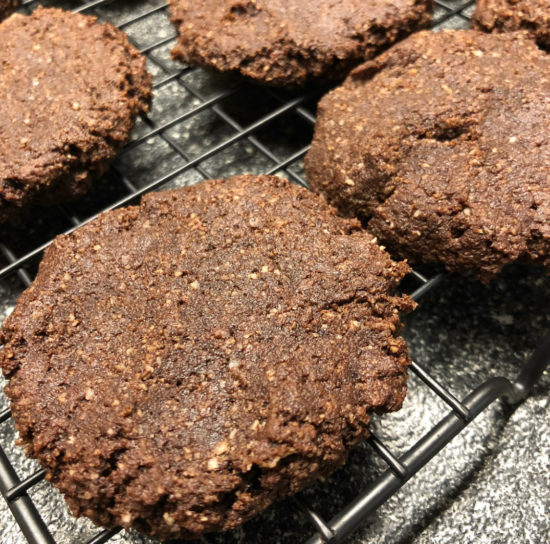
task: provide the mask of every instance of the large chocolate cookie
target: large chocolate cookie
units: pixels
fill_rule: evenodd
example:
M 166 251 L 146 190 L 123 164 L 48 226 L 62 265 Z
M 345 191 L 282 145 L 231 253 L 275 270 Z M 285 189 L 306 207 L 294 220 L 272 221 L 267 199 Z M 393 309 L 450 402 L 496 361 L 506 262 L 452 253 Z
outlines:
M 473 27 L 490 32 L 503 32 L 519 30 L 526 30 L 535 38 L 539 46 L 546 50 L 550 51 L 550 0 L 477 0 L 476 9 L 472 18 Z
M 145 60 L 129 43 L 125 35 L 110 24 L 98 25 L 95 18 L 54 9 L 37 8 L 31 16 L 15 15 L 0 24 L 0 137 L 2 144 L 0 158 L 0 221 L 4 220 L 17 209 L 33 203 L 48 204 L 73 198 L 86 191 L 94 178 L 101 174 L 128 137 L 137 115 L 147 110 L 151 95 L 151 79 L 145 68 Z
M 469 31 L 446 31 L 441 33 L 421 32 L 400 43 L 378 58 L 357 68 L 343 85 L 321 100 L 313 145 L 306 159 L 306 173 L 313 189 L 326 195 L 343 213 L 369 219 L 369 229 L 394 251 L 415 261 L 441 262 L 451 271 L 470 271 L 486 281 L 505 265 L 516 260 L 540 263 L 550 268 L 550 108 L 550 59 L 523 33 L 492 35 Z
M 0 22 L 9 15 L 14 12 L 21 2 L 18 0 L 0 0 Z
M 69 236 L 59 236 L 46 253 L 35 282 L 22 296 L 3 329 L 0 363 L 10 382 L 6 388 L 16 423 L 28 453 L 40 460 L 76 515 L 87 515 L 100 525 L 133 527 L 159 538 L 192 537 L 204 532 L 230 528 L 253 516 L 281 496 L 292 494 L 344 463 L 348 449 L 368 434 L 369 411 L 398 410 L 405 395 L 408 358 L 405 342 L 399 336 L 398 310 L 411 308 L 410 299 L 393 297 L 393 289 L 408 270 L 407 264 L 393 262 L 355 220 L 343 219 L 315 194 L 275 177 L 238 176 L 225 181 L 210 181 L 190 188 L 147 195 L 140 206 L 108 212 Z
M 192 0 L 170 0 L 172 21 L 179 31 L 179 40 L 173 51 L 173 56 L 192 65 L 209 67 L 222 71 L 236 71 L 263 84 L 291 87 L 301 86 L 311 80 L 325 81 L 343 78 L 352 67 L 364 60 L 372 57 L 391 44 L 416 30 L 427 26 L 431 19 L 432 0 L 344 0 L 337 2 L 330 0 L 207 0 L 200 2 Z

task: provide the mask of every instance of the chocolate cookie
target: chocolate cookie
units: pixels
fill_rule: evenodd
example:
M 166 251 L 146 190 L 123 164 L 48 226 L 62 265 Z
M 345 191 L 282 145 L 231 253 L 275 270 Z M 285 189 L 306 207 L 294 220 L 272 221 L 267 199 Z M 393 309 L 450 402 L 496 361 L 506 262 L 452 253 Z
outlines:
M 469 271 L 486 281 L 512 261 L 526 261 L 550 266 L 550 110 L 548 104 L 550 93 L 550 57 L 543 53 L 525 33 L 492 35 L 469 31 L 446 31 L 441 33 L 421 32 L 400 43 L 376 59 L 357 68 L 341 87 L 327 95 L 320 103 L 313 145 L 306 158 L 306 173 L 313 189 L 323 194 L 346 215 L 357 215 L 368 221 L 369 229 L 395 252 L 414 261 L 442 263 L 451 271 Z
M 10 381 L 6 389 L 26 452 L 40 460 L 76 515 L 86 515 L 101 525 L 132 527 L 158 538 L 195 537 L 202 533 L 230 528 L 253 516 L 278 498 L 293 493 L 341 466 L 350 447 L 367 436 L 368 412 L 398 410 L 406 393 L 407 348 L 400 336 L 398 310 L 412 308 L 411 299 L 393 297 L 393 289 L 408 270 L 407 264 L 393 262 L 355 220 L 342 219 L 319 196 L 275 177 L 236 176 L 226 181 L 209 181 L 189 188 L 146 195 L 139 206 L 108 212 L 71 235 L 58 237 L 45 255 L 34 283 L 22 296 L 3 328 L 0 364 Z
M 172 21 L 178 30 L 179 40 L 172 52 L 172 56 L 189 64 L 213 68 L 220 71 L 237 71 L 257 82 L 275 86 L 295 87 L 303 85 L 312 80 L 319 82 L 343 78 L 351 68 L 367 58 L 371 58 L 391 44 L 418 29 L 426 27 L 431 20 L 432 0 L 344 0 L 337 2 L 326 0 L 207 0 L 200 2 L 189 0 L 169 0 Z
M 503 32 L 519 30 L 528 31 L 535 39 L 541 48 L 550 51 L 550 0 L 478 0 L 472 19 L 472 27 L 489 32 Z
M 128 137 L 137 115 L 147 111 L 151 96 L 151 78 L 146 71 L 144 58 L 129 43 L 124 33 L 109 24 L 96 24 L 96 18 L 53 9 L 39 8 L 28 16 L 17 14 L 0 24 L 0 131 L 2 150 L 0 157 L 0 221 L 4 221 L 17 209 L 32 204 L 49 204 L 73 198 L 86 191 L 94 178 L 100 175 Z
M 20 4 L 20 0 L 0 0 L 0 21 L 1 21 L 15 11 Z

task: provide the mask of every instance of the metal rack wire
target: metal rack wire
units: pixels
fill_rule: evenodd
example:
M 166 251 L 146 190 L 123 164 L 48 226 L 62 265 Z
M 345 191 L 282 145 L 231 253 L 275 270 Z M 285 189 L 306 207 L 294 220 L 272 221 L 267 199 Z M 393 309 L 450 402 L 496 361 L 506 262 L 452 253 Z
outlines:
M 230 80 L 208 96 L 186 81 L 186 77 L 198 70 L 187 67 L 175 67 L 158 52 L 173 42 L 175 32 L 139 48 L 156 72 L 154 91 L 160 93 L 165 86 L 174 84 L 184 91 L 194 105 L 184 111 L 170 112 L 167 118 L 159 120 L 150 115 L 144 119 L 138 134 L 122 151 L 123 159 L 116 162 L 107 175 L 110 183 L 117 187 L 106 204 L 104 197 L 87 197 L 85 207 L 78 203 L 58 207 L 53 213 L 56 218 L 55 226 L 42 232 L 40 236 L 22 244 L 14 238 L 0 237 L 1 279 L 16 275 L 24 287 L 30 285 L 37 260 L 56 234 L 71 232 L 103 211 L 131 203 L 144 193 L 163 187 L 190 172 L 204 179 L 214 177 L 207 164 L 210 159 L 221 156 L 231 146 L 244 142 L 263 159 L 263 173 L 281 173 L 296 183 L 307 186 L 300 169 L 301 160 L 307 151 L 315 116 L 313 112 L 315 101 L 323 94 L 319 90 L 295 94 L 267 89 L 258 89 L 240 81 Z M 448 408 L 448 414 L 405 453 L 398 457 L 373 433 L 367 441 L 372 449 L 389 467 L 357 497 L 327 522 L 299 496 L 295 499 L 316 533 L 307 544 L 333 543 L 340 542 L 363 522 L 369 515 L 407 482 L 454 437 L 497 398 L 505 397 L 511 402 L 520 401 L 541 375 L 549 361 L 550 336 L 547 336 L 533 356 L 525 364 L 515 382 L 499 377 L 488 380 L 460 401 L 419 364 L 413 363 L 411 370 L 431 393 L 441 398 Z M 44 478 L 45 470 L 39 470 L 24 479 L 20 478 L 0 443 L 0 491 L 30 544 L 51 544 L 55 541 L 28 492 Z M 124 155 L 140 150 L 155 137 L 177 158 L 175 166 L 147 183 L 138 183 L 124 168 Z M 171 131 L 207 111 L 211 112 L 229 134 L 212 145 L 193 155 Z M 262 132 L 285 120 L 290 115 L 294 123 L 302 122 L 306 128 L 304 137 L 293 142 L 284 153 L 263 142 Z M 437 0 L 434 26 L 441 26 L 452 19 L 455 26 L 467 26 L 473 0 Z M 228 104 L 248 98 L 258 92 L 270 107 L 263 107 L 262 114 L 251 120 L 234 115 Z M 414 270 L 409 281 L 411 296 L 417 300 L 439 284 L 442 275 L 426 275 Z M 166 7 L 164 3 L 117 22 L 117 26 L 127 31 L 136 23 L 158 15 L 166 16 Z M 99 14 L 109 20 L 107 9 L 111 0 L 94 0 L 77 6 L 74 11 Z M 119 530 L 98 531 L 86 544 L 99 544 L 109 541 Z M 0 412 L 0 425 L 11 418 L 9 408 Z M 24 3 L 23 9 L 30 11 L 36 6 L 34 0 Z

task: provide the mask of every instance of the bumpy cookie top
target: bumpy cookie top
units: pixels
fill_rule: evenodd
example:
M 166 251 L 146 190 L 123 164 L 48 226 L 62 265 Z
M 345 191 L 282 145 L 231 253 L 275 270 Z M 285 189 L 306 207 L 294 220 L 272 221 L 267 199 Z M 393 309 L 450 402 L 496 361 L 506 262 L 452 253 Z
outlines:
M 477 0 L 476 7 L 472 20 L 474 28 L 491 32 L 501 32 L 519 30 L 528 31 L 536 40 L 539 46 L 550 52 L 550 0 Z
M 258 512 L 282 495 L 293 493 L 344 463 L 347 448 L 366 436 L 370 410 L 398 410 L 405 395 L 408 358 L 405 342 L 400 338 L 398 310 L 411 308 L 411 300 L 392 296 L 394 288 L 409 267 L 392 261 L 355 220 L 342 219 L 319 196 L 274 177 L 238 176 L 225 181 L 209 181 L 190 188 L 147 195 L 140 206 L 108 212 L 71 235 L 58 237 L 45 255 L 35 282 L 23 295 L 3 328 L 0 363 L 10 382 L 6 389 L 17 426 L 29 453 L 40 460 L 76 514 L 84 514 L 101 524 L 131 526 L 159 538 L 186 536 L 232 527 Z
M 487 280 L 508 263 L 521 259 L 550 266 L 550 108 L 550 57 L 537 48 L 528 35 L 521 33 L 490 35 L 472 31 L 447 31 L 439 33 L 421 32 L 400 43 L 376 59 L 357 68 L 341 87 L 321 100 L 313 146 L 306 159 L 306 173 L 314 190 L 322 192 L 344 212 L 370 218 L 369 228 L 395 251 L 416 261 L 441 262 L 450 270 L 470 271 Z
M 28 16 L 17 14 L 4 21 L 0 26 L 0 138 L 2 145 L 0 160 L 0 220 L 9 215 L 13 207 L 20 207 L 31 202 L 48 202 L 80 194 L 88 187 L 91 177 L 103 168 L 105 161 L 112 157 L 128 136 L 137 114 L 147 110 L 151 94 L 151 79 L 145 69 L 145 59 L 129 43 L 123 32 L 108 24 L 97 24 L 96 18 L 54 9 L 39 8 Z
M 173 56 L 186 62 L 214 68 L 223 71 L 235 70 L 263 84 L 296 87 L 312 80 L 328 80 L 342 78 L 354 65 L 373 56 L 383 48 L 413 31 L 427 26 L 431 19 L 432 0 L 344 0 L 337 2 L 333 0 L 207 0 L 199 2 L 192 0 L 170 0 L 172 20 L 179 32 L 179 43 L 174 47 Z

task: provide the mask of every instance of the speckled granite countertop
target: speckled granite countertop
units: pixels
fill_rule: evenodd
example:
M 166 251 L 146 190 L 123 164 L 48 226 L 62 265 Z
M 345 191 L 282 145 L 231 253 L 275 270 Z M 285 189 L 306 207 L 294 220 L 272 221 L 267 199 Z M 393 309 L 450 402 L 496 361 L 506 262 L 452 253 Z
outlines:
M 550 543 L 550 376 L 547 371 L 529 398 L 515 408 L 498 401 L 485 411 L 396 495 L 383 505 L 349 541 L 356 544 L 410 543 Z M 445 277 L 442 283 L 422 299 L 417 311 L 406 318 L 406 334 L 413 357 L 460 398 L 491 376 L 513 377 L 550 327 L 550 279 L 536 268 L 512 267 L 488 287 L 467 278 Z M 395 414 L 375 419 L 372 426 L 379 437 L 397 454 L 405 451 L 447 412 L 442 402 L 413 376 L 403 409 Z M 351 453 L 349 463 L 327 481 L 304 492 L 305 497 L 327 520 L 385 467 L 368 446 L 360 446 Z M 304 542 L 313 531 L 291 500 L 276 504 L 264 514 L 225 536 L 209 537 L 207 542 L 280 544 Z M 197 92 L 192 94 L 174 82 L 157 88 L 151 120 L 162 123 L 235 82 L 196 70 L 189 74 L 188 85 Z M 182 160 L 161 137 L 151 138 L 119 159 L 114 166 L 139 186 L 176 168 Z M 58 543 L 83 542 L 98 532 L 89 521 L 72 519 L 60 495 L 43 481 L 29 492 Z M 191 159 L 233 134 L 214 111 L 206 110 L 167 131 L 183 147 Z M 247 171 L 262 172 L 273 166 L 249 141 L 241 141 L 200 164 L 212 177 Z M 294 118 L 275 124 L 258 136 L 280 157 L 286 157 L 308 143 L 312 130 Z M 123 28 L 140 47 L 146 47 L 174 34 L 163 9 Z M 162 4 L 162 0 L 119 2 L 96 9 L 101 16 L 116 23 L 127 21 L 137 11 L 144 13 Z M 38 468 L 35 462 L 26 459 L 14 444 L 15 435 L 11 421 L 0 425 L 0 442 L 22 478 Z M 26 232 L 0 231 L 0 240 L 20 236 L 37 244 L 50 231 L 61 231 L 66 225 L 55 225 L 57 212 L 46 213 Z M 465 27 L 472 7 L 463 1 L 449 0 L 436 7 L 436 17 L 447 17 L 441 27 Z M 0 543 L 19 544 L 25 540 L 4 502 L 0 499 Z M 0 317 L 7 315 L 23 287 L 16 276 L 0 281 Z M 116 199 L 107 179 L 75 207 L 77 213 Z M 149 67 L 158 81 L 181 66 L 169 61 L 170 42 L 153 49 L 163 68 L 151 61 Z M 257 109 L 264 108 L 264 91 L 246 87 L 246 104 Z M 192 168 L 170 181 L 171 187 L 199 181 L 202 175 Z M 114 543 L 144 543 L 151 542 L 135 533 L 122 533 L 110 540 Z M 136 128 L 134 138 L 144 134 L 148 128 L 141 122 Z M 289 168 L 300 174 L 299 160 Z M 8 404 L 0 393 L 0 409 Z M 226 108 L 237 111 L 235 104 L 227 103 Z M 242 123 L 254 122 L 245 115 Z M 242 93 L 235 101 L 242 103 Z

